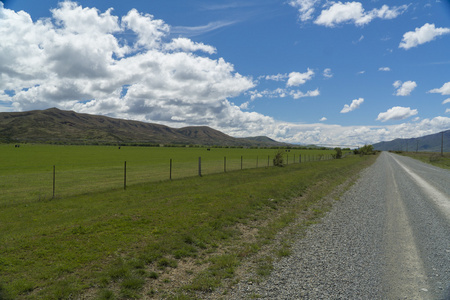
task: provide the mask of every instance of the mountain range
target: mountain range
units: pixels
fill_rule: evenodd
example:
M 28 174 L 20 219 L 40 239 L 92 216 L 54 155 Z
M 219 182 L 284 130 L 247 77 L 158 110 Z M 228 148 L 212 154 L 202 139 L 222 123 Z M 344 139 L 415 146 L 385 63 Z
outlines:
M 8 112 L 0 113 L 0 142 L 17 143 L 23 142 L 42 143 L 93 144 L 151 144 L 198 145 L 211 146 L 215 145 L 224 146 L 273 147 L 289 145 L 278 142 L 267 137 L 234 138 L 221 132 L 206 126 L 193 126 L 181 128 L 172 128 L 164 125 L 128 120 L 118 119 L 104 116 L 85 114 L 62 110 L 54 108 L 43 110 L 37 110 L 21 112 Z
M 397 139 L 390 141 L 373 144 L 375 150 L 386 151 L 392 150 L 393 151 L 422 151 L 437 152 L 441 152 L 441 146 L 443 146 L 443 152 L 450 152 L 450 129 L 442 132 L 421 137 L 416 138 L 402 139 Z

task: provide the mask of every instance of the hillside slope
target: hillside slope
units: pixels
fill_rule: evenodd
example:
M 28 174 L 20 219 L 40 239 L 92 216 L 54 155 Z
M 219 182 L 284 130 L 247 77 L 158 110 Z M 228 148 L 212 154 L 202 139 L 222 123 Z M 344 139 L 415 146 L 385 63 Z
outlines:
M 440 152 L 442 143 L 442 132 L 434 134 L 425 136 L 417 138 L 405 139 L 397 139 L 390 141 L 373 144 L 375 150 L 386 151 L 392 150 L 395 151 L 421 151 Z M 444 141 L 444 152 L 450 152 L 450 130 L 443 131 Z
M 213 129 L 205 126 L 186 127 L 177 129 L 162 125 L 150 123 L 112 118 L 103 116 L 84 114 L 52 108 L 51 109 L 22 112 L 0 113 L 0 142 L 32 142 L 86 144 L 125 143 L 164 144 L 182 144 L 236 146 L 278 146 L 287 145 L 272 140 L 268 138 L 260 139 L 235 138 Z

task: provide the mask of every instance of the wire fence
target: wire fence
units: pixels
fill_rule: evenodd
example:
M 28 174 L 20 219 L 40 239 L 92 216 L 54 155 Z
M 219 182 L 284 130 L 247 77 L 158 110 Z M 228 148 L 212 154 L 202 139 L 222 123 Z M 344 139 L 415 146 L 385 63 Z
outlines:
M 255 168 L 272 167 L 274 163 L 274 155 L 267 156 L 241 157 L 223 157 L 223 159 L 204 158 L 200 157 L 191 161 L 178 161 L 174 159 L 158 163 L 152 163 L 132 160 L 119 162 L 104 163 L 86 168 L 79 168 L 74 164 L 67 164 L 46 166 L 10 170 L 7 175 L 0 175 L 0 207 L 19 205 L 40 201 L 114 189 L 125 189 L 132 185 L 144 183 L 179 179 Z M 283 163 L 286 165 L 329 160 L 334 157 L 330 154 L 309 155 L 291 154 L 287 153 L 283 157 Z

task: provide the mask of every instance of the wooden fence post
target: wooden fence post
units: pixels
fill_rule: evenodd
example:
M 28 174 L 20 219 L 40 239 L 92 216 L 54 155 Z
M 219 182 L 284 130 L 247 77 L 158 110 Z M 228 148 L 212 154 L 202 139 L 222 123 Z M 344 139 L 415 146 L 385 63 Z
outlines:
M 126 160 L 124 163 L 124 190 L 126 190 Z
M 55 197 L 55 178 L 56 180 L 55 175 L 56 175 L 55 172 L 55 165 L 53 165 L 53 188 L 52 192 L 53 191 L 52 195 L 52 199 L 56 198 Z
M 199 157 L 198 166 L 198 173 L 200 177 L 202 176 L 201 169 L 201 157 Z

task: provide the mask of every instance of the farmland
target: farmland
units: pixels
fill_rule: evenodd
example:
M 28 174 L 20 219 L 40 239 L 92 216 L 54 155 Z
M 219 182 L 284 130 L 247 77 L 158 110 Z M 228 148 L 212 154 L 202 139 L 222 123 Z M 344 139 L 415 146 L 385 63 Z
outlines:
M 53 166 L 55 166 L 55 196 L 60 197 L 124 187 L 124 167 L 126 160 L 126 182 L 128 186 L 139 183 L 183 178 L 198 175 L 199 161 L 201 156 L 201 175 L 251 168 L 272 166 L 272 160 L 277 151 L 273 149 L 213 148 L 209 151 L 205 148 L 169 147 L 124 147 L 108 146 L 62 146 L 40 145 L 23 145 L 17 148 L 12 145 L 0 145 L 0 188 L 2 192 L 0 196 L 0 206 L 27 202 L 48 199 L 53 197 Z M 333 150 L 315 150 L 291 149 L 284 154 L 285 163 L 299 162 L 301 156 L 303 162 L 307 161 L 329 158 Z M 172 159 L 172 170 L 170 170 L 170 163 Z
M 91 299 L 167 298 L 188 299 L 223 286 L 225 281 L 230 279 L 243 260 L 253 256 L 273 241 L 275 234 L 294 221 L 300 213 L 306 214 L 302 227 L 311 224 L 329 208 L 320 202 L 322 198 L 373 161 L 374 156 L 350 156 L 343 159 L 305 162 L 304 158 L 332 152 L 313 150 L 292 150 L 286 153 L 293 162 L 294 155 L 302 155 L 302 163 L 290 164 L 282 168 L 267 167 L 267 156 L 273 157 L 276 150 L 254 149 L 159 148 L 25 145 L 17 149 L 12 145 L 2 145 L 2 179 L 16 178 L 7 184 L 2 181 L 0 221 L 0 297 L 7 299 L 61 299 L 85 297 Z M 57 167 L 56 198 L 51 197 L 53 164 Z M 123 190 L 123 163 L 126 159 L 128 170 L 128 188 Z M 193 167 L 192 171 L 177 171 L 177 161 Z M 174 180 L 168 180 L 168 163 L 173 158 Z M 201 178 L 197 173 L 199 155 L 205 168 Z M 270 259 L 263 260 L 261 268 L 270 269 Z M 286 239 L 279 256 L 289 252 Z M 223 172 L 224 156 L 227 156 L 227 172 Z M 34 190 L 41 185 L 46 185 L 38 195 Z M 247 231 L 255 232 L 252 239 L 248 239 Z M 260 165 L 256 169 L 256 156 Z M 244 159 L 241 172 L 241 155 Z M 156 172 L 160 177 L 151 177 Z M 218 167 L 207 167 L 209 163 Z

